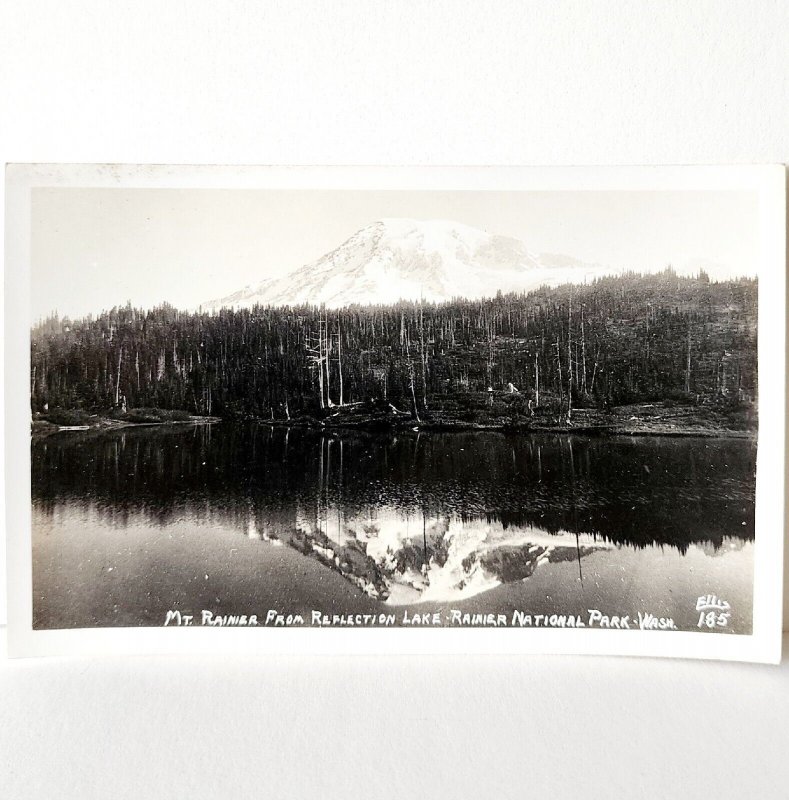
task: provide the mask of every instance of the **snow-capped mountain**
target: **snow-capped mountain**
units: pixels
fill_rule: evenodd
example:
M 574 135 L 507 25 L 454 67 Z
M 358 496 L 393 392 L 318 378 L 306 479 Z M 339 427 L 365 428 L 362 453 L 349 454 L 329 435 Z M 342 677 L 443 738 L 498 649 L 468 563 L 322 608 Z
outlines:
M 369 508 L 342 514 L 334 504 L 318 517 L 304 509 L 297 512 L 294 528 L 274 536 L 259 528 L 253 514 L 247 522 L 247 536 L 277 545 L 289 544 L 305 555 L 313 555 L 371 596 L 392 605 L 414 604 L 422 602 L 453 602 L 467 599 L 505 584 L 525 580 L 548 563 L 579 560 L 599 551 L 614 548 L 612 543 L 588 534 L 575 535 L 564 531 L 551 533 L 529 526 L 514 526 L 487 519 L 460 519 L 457 515 L 440 514 L 427 521 L 420 513 L 410 513 L 381 503 L 373 509 Z
M 581 283 L 611 271 L 598 265 L 586 264 L 568 256 L 534 253 L 519 239 L 489 233 L 455 222 L 436 220 L 382 219 L 363 228 L 334 250 L 282 277 L 269 279 L 203 305 L 204 311 L 226 307 L 244 308 L 256 305 L 289 305 L 310 304 L 337 307 L 355 304 L 388 304 L 401 299 L 440 302 L 456 297 L 475 298 L 494 295 L 499 291 L 529 291 L 543 285 L 553 286 L 568 282 Z

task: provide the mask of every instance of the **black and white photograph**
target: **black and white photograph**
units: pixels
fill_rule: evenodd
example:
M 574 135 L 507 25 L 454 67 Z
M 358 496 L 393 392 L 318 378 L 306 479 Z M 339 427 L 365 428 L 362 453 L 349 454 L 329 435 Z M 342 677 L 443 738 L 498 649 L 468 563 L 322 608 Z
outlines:
M 96 169 L 107 185 L 47 182 L 29 189 L 29 251 L 30 607 L 32 632 L 118 628 L 258 628 L 275 641 L 277 628 L 364 629 L 507 629 L 510 640 L 583 631 L 588 641 L 605 630 L 623 641 L 647 632 L 658 651 L 680 632 L 712 638 L 751 637 L 756 627 L 755 556 L 768 557 L 776 539 L 757 524 L 757 484 L 765 423 L 760 407 L 760 379 L 777 365 L 759 357 L 764 283 L 764 200 L 756 183 L 659 181 L 599 188 L 578 173 L 578 189 L 556 188 L 489 178 L 447 187 L 429 178 L 413 190 L 368 180 L 363 188 L 336 170 L 330 180 L 263 186 L 135 185 L 108 167 Z

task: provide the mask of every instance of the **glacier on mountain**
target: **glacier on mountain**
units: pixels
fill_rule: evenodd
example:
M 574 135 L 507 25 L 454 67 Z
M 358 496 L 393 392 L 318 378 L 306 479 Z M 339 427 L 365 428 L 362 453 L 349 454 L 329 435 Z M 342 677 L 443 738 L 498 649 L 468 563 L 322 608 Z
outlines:
M 473 299 L 510 291 L 527 292 L 544 285 L 555 286 L 564 283 L 582 283 L 611 272 L 600 265 L 587 264 L 567 256 L 532 252 L 520 239 L 490 233 L 452 221 L 389 218 L 379 220 L 361 229 L 330 253 L 279 278 L 270 278 L 226 296 L 203 304 L 202 309 L 210 311 L 225 307 L 248 308 L 257 304 L 274 306 L 319 305 L 334 308 L 356 304 L 389 304 L 400 300 L 442 302 L 458 297 Z

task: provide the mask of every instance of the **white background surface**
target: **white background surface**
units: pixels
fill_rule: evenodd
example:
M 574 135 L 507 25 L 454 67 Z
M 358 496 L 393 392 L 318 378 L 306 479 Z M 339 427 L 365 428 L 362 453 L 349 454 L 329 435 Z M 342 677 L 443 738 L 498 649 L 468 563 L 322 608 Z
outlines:
M 763 0 L 743 2 L 370 2 L 37 2 L 8 0 L 0 9 L 0 152 L 3 161 L 186 163 L 517 164 L 782 163 L 789 161 L 789 3 Z M 64 660 L 0 662 L 0 797 L 384 797 L 421 793 L 433 798 L 474 796 L 784 798 L 789 792 L 789 668 L 644 660 L 577 658 L 474 659 L 272 661 L 215 659 Z

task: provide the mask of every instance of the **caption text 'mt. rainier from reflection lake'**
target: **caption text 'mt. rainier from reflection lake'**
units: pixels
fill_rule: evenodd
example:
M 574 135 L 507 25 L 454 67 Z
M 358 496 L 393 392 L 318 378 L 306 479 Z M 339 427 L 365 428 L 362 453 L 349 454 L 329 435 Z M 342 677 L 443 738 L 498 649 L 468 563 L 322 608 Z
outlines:
M 308 618 L 300 614 L 286 614 L 270 608 L 264 615 L 220 615 L 203 609 L 198 617 L 178 610 L 168 610 L 163 626 L 258 627 L 391 627 L 398 625 L 409 627 L 445 627 L 588 628 L 652 630 L 678 630 L 674 620 L 669 617 L 658 617 L 650 613 L 638 611 L 635 615 L 607 615 L 596 609 L 589 609 L 585 615 L 571 614 L 535 614 L 514 610 L 511 615 L 500 613 L 473 613 L 456 610 L 415 613 L 404 610 L 401 616 L 391 613 L 326 614 L 314 609 Z

